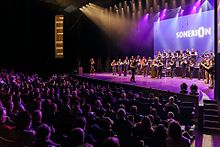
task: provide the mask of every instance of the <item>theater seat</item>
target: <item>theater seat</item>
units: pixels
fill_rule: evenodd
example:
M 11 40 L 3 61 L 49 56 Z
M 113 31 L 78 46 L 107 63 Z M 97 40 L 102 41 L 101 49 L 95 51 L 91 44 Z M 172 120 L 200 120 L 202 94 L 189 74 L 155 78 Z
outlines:
M 16 147 L 17 145 L 15 141 L 14 140 L 10 140 L 3 137 L 0 137 L 0 147 Z

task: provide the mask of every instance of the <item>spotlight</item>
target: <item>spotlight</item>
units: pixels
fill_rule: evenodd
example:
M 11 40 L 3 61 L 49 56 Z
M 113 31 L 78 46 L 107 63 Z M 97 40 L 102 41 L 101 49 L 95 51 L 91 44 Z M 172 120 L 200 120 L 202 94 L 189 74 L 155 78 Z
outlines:
M 193 8 L 194 10 L 198 8 L 196 7 L 195 5 Z
M 196 84 L 192 84 L 190 87 L 191 92 L 189 93 L 193 95 L 198 95 L 199 94 L 198 91 L 198 86 Z
M 186 83 L 182 83 L 180 86 L 181 91 L 180 92 L 180 93 L 185 94 L 189 93 L 188 92 L 187 90 L 188 86 Z

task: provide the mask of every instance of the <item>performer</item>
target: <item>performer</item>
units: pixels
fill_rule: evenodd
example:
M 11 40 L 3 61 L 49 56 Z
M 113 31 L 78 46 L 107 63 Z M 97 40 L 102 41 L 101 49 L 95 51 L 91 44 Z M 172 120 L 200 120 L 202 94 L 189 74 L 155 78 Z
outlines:
M 147 68 L 147 75 L 151 74 L 151 70 L 153 59 L 152 61 L 151 57 L 149 57 L 147 63 L 148 61 Z
M 117 63 L 118 68 L 118 72 L 119 76 L 121 76 L 123 65 L 122 61 L 121 60 L 120 58 Z
M 205 71 L 207 71 L 209 75 L 208 74 L 209 78 L 209 81 L 206 83 L 210 83 L 210 84 L 209 88 L 212 89 L 213 89 L 214 85 L 214 69 L 215 63 L 213 59 L 211 59 L 210 58 L 209 63 L 208 65 L 202 64 L 203 68 L 204 66 Z
M 161 80 L 162 76 L 162 70 L 164 65 L 162 61 L 163 60 L 159 60 L 157 70 L 157 78 L 160 78 Z
M 175 74 L 176 63 L 174 59 L 172 59 L 169 64 L 171 69 L 171 78 L 173 78 Z
M 162 54 L 162 57 L 161 58 L 164 65 L 166 68 L 166 60 L 167 54 L 165 50 L 164 50 Z
M 130 62 L 131 74 L 132 75 L 130 81 L 135 83 L 135 75 L 136 65 L 135 60 L 132 60 L 132 62 Z
M 186 58 L 184 57 L 183 57 L 180 64 L 182 68 L 182 78 L 185 78 L 186 77 L 186 73 L 187 65 L 188 63 Z
M 190 55 L 193 63 L 195 64 L 197 61 L 197 52 L 193 49 L 195 48 L 192 48 L 191 53 Z
M 200 64 L 204 67 L 205 71 L 205 84 L 209 84 L 209 74 L 207 69 L 205 68 L 211 66 L 209 65 L 210 63 L 208 57 L 207 59 L 206 57 L 205 62 L 204 64 Z
M 157 63 L 156 59 L 154 59 L 151 65 L 151 78 L 155 78 L 157 73 Z
M 185 54 L 188 61 L 190 58 L 191 53 L 190 53 L 189 49 L 186 49 Z
M 189 76 L 191 80 L 193 77 L 194 67 L 194 63 L 192 58 L 189 62 Z
M 198 73 L 198 77 L 199 81 L 200 79 L 204 80 L 204 67 L 201 65 L 204 64 L 204 59 L 203 59 L 199 62 L 198 66 L 199 66 Z
M 136 62 L 137 70 L 137 74 L 140 75 L 141 75 L 141 64 L 140 60 L 141 62 L 140 55 L 137 55 Z
M 111 63 L 112 71 L 113 75 L 116 75 L 117 64 L 114 58 L 113 61 Z
M 123 62 L 123 68 L 124 76 L 127 76 L 127 73 L 129 65 L 129 60 L 127 56 L 126 56 L 125 60 Z
M 181 65 L 184 58 L 185 58 L 184 54 L 182 50 L 180 50 L 180 53 L 178 58 L 179 64 L 179 66 L 183 66 Z
M 90 74 L 94 75 L 92 74 L 94 74 L 96 70 L 95 69 L 95 63 L 94 58 L 91 58 L 90 61 Z
M 145 57 L 144 55 L 141 61 L 141 71 L 143 71 L 144 77 L 146 76 L 147 72 L 147 59 Z

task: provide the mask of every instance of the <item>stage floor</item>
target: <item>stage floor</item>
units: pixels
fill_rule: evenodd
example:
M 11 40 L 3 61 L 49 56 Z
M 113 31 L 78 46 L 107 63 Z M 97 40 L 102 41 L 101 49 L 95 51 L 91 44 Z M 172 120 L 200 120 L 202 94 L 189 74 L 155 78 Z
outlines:
M 199 101 L 199 105 L 203 105 L 203 101 L 204 99 L 208 99 L 210 100 L 214 99 L 214 89 L 209 89 L 209 84 L 205 84 L 204 81 L 204 80 L 193 79 L 177 77 L 172 78 L 168 77 L 164 77 L 161 79 L 157 79 L 149 77 L 151 76 L 145 77 L 142 76 L 144 75 L 137 75 L 135 76 L 136 80 L 136 83 L 131 83 L 130 80 L 131 75 L 125 76 L 127 77 L 115 75 L 113 77 L 112 73 L 96 73 L 95 75 L 85 74 L 79 75 L 77 76 L 83 77 L 106 81 L 123 84 L 131 85 L 139 87 L 154 88 L 154 89 L 170 91 L 172 92 L 179 93 L 180 91 L 180 86 L 183 82 L 187 84 L 188 86 L 188 91 L 190 91 L 190 87 L 192 84 L 196 84 L 198 87 L 200 96 Z

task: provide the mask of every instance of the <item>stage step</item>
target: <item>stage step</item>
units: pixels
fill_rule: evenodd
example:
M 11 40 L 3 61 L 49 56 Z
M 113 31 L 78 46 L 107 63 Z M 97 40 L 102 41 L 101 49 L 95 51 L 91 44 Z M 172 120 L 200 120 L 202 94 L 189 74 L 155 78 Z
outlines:
M 208 134 L 215 135 L 213 134 L 219 135 L 220 133 L 220 128 L 210 127 L 204 127 L 203 129 L 203 133 Z
M 219 116 L 217 101 L 213 100 L 204 100 L 203 103 L 204 101 L 203 117 L 203 132 L 207 134 L 216 134 L 216 133 L 220 134 L 220 114 Z
M 217 101 L 215 100 L 203 100 L 204 104 L 217 104 Z
M 212 127 L 219 128 L 220 126 L 220 122 L 218 121 L 216 121 L 204 120 L 204 127 L 208 126 L 206 127 Z
M 204 109 L 204 110 L 203 114 L 206 115 L 218 115 L 218 110 L 208 109 Z
M 217 110 L 218 109 L 218 105 L 213 103 L 205 103 L 204 105 L 204 109 L 212 109 Z
M 216 115 L 204 115 L 204 120 L 216 121 L 220 121 L 220 117 Z

